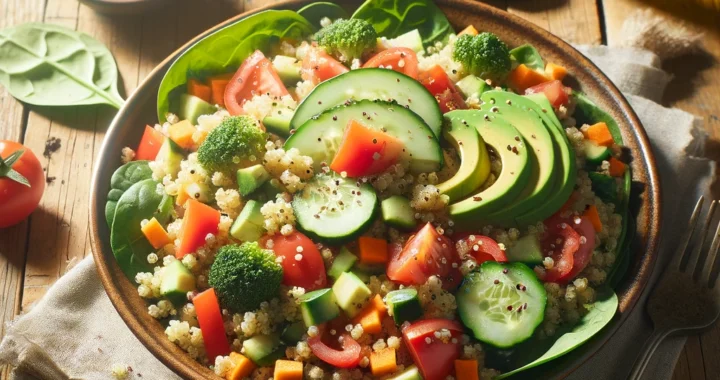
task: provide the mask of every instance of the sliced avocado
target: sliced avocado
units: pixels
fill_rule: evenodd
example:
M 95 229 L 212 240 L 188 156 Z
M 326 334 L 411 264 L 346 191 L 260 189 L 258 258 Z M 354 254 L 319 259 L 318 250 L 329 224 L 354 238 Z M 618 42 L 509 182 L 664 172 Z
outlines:
M 544 255 L 543 255 L 541 246 L 536 234 L 530 234 L 518 239 L 513 246 L 508 248 L 506 252 L 506 256 L 510 262 L 521 262 L 527 264 L 537 264 L 542 263 Z
M 239 169 L 237 172 L 237 179 L 240 195 L 244 197 L 252 193 L 259 188 L 270 179 L 270 175 L 262 164 L 258 164 L 248 167 Z
M 212 114 L 216 112 L 217 108 L 211 104 L 195 96 L 187 94 L 180 94 L 180 107 L 177 116 L 182 120 L 189 120 L 193 125 L 197 125 L 197 120 L 200 115 Z
M 184 266 L 180 260 L 175 260 L 166 267 L 165 268 L 162 277 L 160 289 L 161 295 L 167 298 L 172 302 L 177 304 L 187 300 L 187 293 L 196 289 L 196 283 L 194 275 Z
M 184 152 L 182 148 L 170 138 L 166 137 L 156 157 L 155 161 L 162 165 L 166 174 L 170 174 L 173 179 L 176 178 L 180 170 L 181 162 L 184 157 Z
M 263 125 L 264 125 L 268 132 L 275 134 L 282 137 L 288 137 L 290 134 L 290 123 L 294 114 L 288 109 L 278 109 L 272 111 L 270 115 L 266 116 L 262 121 Z
M 415 228 L 417 221 L 415 218 L 415 212 L 410 205 L 410 201 L 404 197 L 397 194 L 386 199 L 381 202 L 381 208 L 383 220 L 385 223 L 393 227 L 406 230 Z
M 410 365 L 412 366 L 407 367 L 403 372 L 395 376 L 388 379 L 389 380 L 424 380 L 419 370 L 415 365 Z
M 397 47 L 403 47 L 411 49 L 416 52 L 420 52 L 424 50 L 422 38 L 418 30 L 416 29 L 405 33 L 395 38 L 391 39 L 382 39 L 382 43 L 386 48 Z
M 295 86 L 298 82 L 302 80 L 301 75 L 301 64 L 297 58 L 282 55 L 278 55 L 272 60 L 272 65 L 275 70 L 282 81 L 287 86 Z
M 332 287 L 332 292 L 335 296 L 336 302 L 345 312 L 350 318 L 354 317 L 363 307 L 369 300 L 372 293 L 365 283 L 352 272 L 346 272 L 341 274 Z
M 261 212 L 261 204 L 254 200 L 248 200 L 237 218 L 232 225 L 230 231 L 231 236 L 241 241 L 257 241 L 264 235 L 266 231 L 264 227 L 264 218 Z
M 478 77 L 473 75 L 469 75 L 456 83 L 457 88 L 459 89 L 466 98 L 473 96 L 479 97 L 482 93 L 491 89 L 491 88 L 485 81 Z
M 441 193 L 446 194 L 450 199 L 450 203 L 464 198 L 480 187 L 487 179 L 490 173 L 490 160 L 485 143 L 474 126 L 470 125 L 467 121 L 455 118 L 449 118 L 445 117 L 449 120 L 449 128 L 444 129 L 443 134 L 445 138 L 456 150 L 459 154 L 461 161 L 460 167 L 453 177 L 442 183 L 437 186 Z

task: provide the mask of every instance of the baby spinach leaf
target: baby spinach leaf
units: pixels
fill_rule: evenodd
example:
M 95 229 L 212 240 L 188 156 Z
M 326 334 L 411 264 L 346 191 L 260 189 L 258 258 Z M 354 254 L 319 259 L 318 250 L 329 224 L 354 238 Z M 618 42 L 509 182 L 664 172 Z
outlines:
M 350 17 L 348 13 L 341 6 L 328 2 L 314 2 L 316 3 L 311 3 L 300 9 L 297 13 L 305 18 L 317 29 L 321 29 L 321 20 L 326 17 L 333 21 L 340 19 L 346 19 Z
M 177 112 L 178 100 L 175 95 L 186 83 L 189 76 L 203 76 L 231 71 L 240 66 L 244 59 L 256 50 L 266 50 L 282 38 L 300 40 L 314 31 L 313 27 L 306 19 L 294 11 L 284 10 L 268 10 L 247 17 L 223 28 L 197 42 L 176 59 L 165 75 L 159 88 L 157 101 L 158 111 L 158 119 L 162 121 L 166 120 L 166 114 L 171 111 Z
M 606 283 L 612 288 L 616 288 L 622 280 L 629 268 L 632 256 L 631 246 L 636 234 L 636 223 L 633 217 L 628 213 L 627 218 L 622 221 L 628 225 L 623 227 L 622 235 L 618 241 L 618 247 L 616 257 L 616 263 L 611 269 L 607 277 Z
M 425 46 L 429 46 L 438 41 L 445 41 L 454 31 L 450 23 L 443 12 L 431 0 L 368 0 L 355 11 L 351 18 L 363 19 L 371 23 L 379 35 L 389 38 L 393 38 L 417 28 Z
M 118 201 L 125 191 L 129 189 L 133 185 L 143 180 L 152 178 L 152 170 L 150 169 L 148 161 L 138 160 L 140 161 L 132 161 L 125 164 L 116 170 L 111 177 L 110 186 L 111 189 L 108 194 L 105 210 L 105 214 L 107 223 L 111 227 L 117 204 Z
M 510 55 L 520 64 L 524 64 L 528 67 L 534 70 L 544 70 L 545 64 L 541 56 L 537 50 L 531 44 L 525 44 L 511 50 Z
M 28 23 L 0 30 L 0 81 L 14 97 L 24 102 L 37 105 L 56 106 L 99 104 L 108 104 L 119 109 L 124 102 L 117 91 L 118 79 L 118 72 L 116 64 L 109 50 L 99 42 L 88 35 L 56 25 L 35 23 Z

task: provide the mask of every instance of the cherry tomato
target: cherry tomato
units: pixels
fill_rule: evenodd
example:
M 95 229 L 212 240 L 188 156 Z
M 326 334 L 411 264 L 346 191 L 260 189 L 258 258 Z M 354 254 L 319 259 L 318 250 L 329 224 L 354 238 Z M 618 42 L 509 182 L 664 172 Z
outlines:
M 444 113 L 457 109 L 466 109 L 468 108 L 462 96 L 456 87 L 442 67 L 438 65 L 434 65 L 430 69 L 419 74 L 419 80 L 437 100 L 442 111 Z
M 464 241 L 470 249 L 469 253 L 473 256 L 477 263 L 480 264 L 486 261 L 507 262 L 508 260 L 506 256 L 505 251 L 501 249 L 497 242 L 491 238 L 486 236 L 474 234 L 463 234 L 456 238 L 456 242 Z
M 558 108 L 562 105 L 568 105 L 570 89 L 567 87 L 563 86 L 562 82 L 558 80 L 552 80 L 526 89 L 525 94 L 529 94 L 544 93 L 554 108 Z
M 550 257 L 554 260 L 554 264 L 552 268 L 545 271 L 545 275 L 541 279 L 547 282 L 563 282 L 568 280 L 574 264 L 574 256 L 580 246 L 580 235 L 571 227 L 572 220 L 557 217 L 553 217 L 545 222 L 545 233 L 541 244 L 544 252 L 545 256 Z
M 205 244 L 205 239 L 208 234 L 217 234 L 221 215 L 219 211 L 192 198 L 186 201 L 186 209 L 181 227 L 180 236 L 180 244 L 176 252 L 176 258 L 181 259 L 186 255 L 193 252 Z
M 356 121 L 351 120 L 346 128 L 342 142 L 330 166 L 331 169 L 338 173 L 345 172 L 348 177 L 359 177 L 381 173 L 396 162 L 403 149 L 403 144 L 400 140 L 381 131 L 368 128 Z
M 403 330 L 403 339 L 415 363 L 426 380 L 442 380 L 452 373 L 454 366 L 454 361 L 460 356 L 461 348 L 460 337 L 463 332 L 463 328 L 458 322 L 445 319 L 428 319 L 415 322 Z M 448 330 L 452 337 L 441 339 L 436 337 L 435 333 L 442 330 Z
M 592 223 L 587 217 L 575 217 L 572 221 L 572 227 L 580 236 L 580 245 L 578 249 L 574 254 L 573 259 L 573 267 L 567 277 L 568 282 L 574 278 L 587 267 L 592 258 L 592 253 L 595 245 L 596 233 Z M 580 224 L 576 222 L 575 218 L 579 218 Z
M 193 297 L 193 304 L 195 308 L 199 325 L 202 333 L 204 345 L 207 355 L 211 362 L 214 362 L 217 356 L 224 356 L 230 354 L 230 346 L 226 335 L 220 307 L 215 291 L 212 287 Z
M 349 69 L 331 56 L 324 50 L 320 48 L 311 48 L 306 54 L 302 62 L 301 77 L 305 80 L 309 80 L 316 84 L 349 71 Z
M 444 235 L 440 235 L 432 224 L 428 223 L 410 238 L 402 249 L 398 249 L 397 245 L 391 247 L 391 258 L 387 268 L 387 277 L 393 281 L 406 285 L 418 285 L 425 284 L 430 276 L 436 275 L 442 280 L 444 289 L 451 289 L 457 286 L 462 276 L 459 270 L 460 260 L 453 242 Z
M 39 161 L 31 150 L 16 142 L 0 140 L 0 167 L 0 228 L 7 227 L 18 223 L 26 218 L 37 208 L 45 188 L 45 175 Z M 22 151 L 21 155 L 10 166 L 3 164 L 5 160 L 18 151 Z M 13 174 L 18 174 L 28 182 L 29 186 L 17 181 L 12 178 Z
M 361 358 L 361 345 L 348 334 L 343 334 L 339 339 L 342 349 L 338 350 L 326 345 L 321 338 L 321 334 L 308 338 L 308 343 L 314 355 L 321 360 L 335 367 L 342 368 L 352 368 L 357 366 Z
M 138 160 L 146 160 L 151 161 L 155 160 L 158 153 L 164 141 L 164 135 L 159 131 L 152 127 L 147 125 L 136 152 L 135 159 Z
M 288 91 L 272 66 L 271 62 L 265 57 L 261 51 L 257 50 L 244 61 L 225 88 L 224 98 L 225 106 L 231 115 L 240 115 L 245 113 L 242 107 L 246 100 L 250 100 L 254 95 L 267 94 L 278 97 L 289 95 Z
M 404 74 L 414 79 L 418 79 L 418 61 L 416 53 L 412 49 L 400 47 L 395 47 L 382 51 L 371 58 L 363 65 L 363 68 L 374 68 L 382 66 Z
M 272 249 L 278 257 L 282 257 L 283 275 L 283 284 L 289 286 L 296 286 L 304 288 L 307 292 L 325 287 L 327 282 L 326 273 L 322 257 L 317 247 L 310 239 L 300 232 L 296 231 L 287 236 L 278 234 L 264 237 L 261 241 L 261 246 L 266 248 L 268 240 L 273 240 Z M 301 261 L 296 259 L 296 255 L 302 255 Z

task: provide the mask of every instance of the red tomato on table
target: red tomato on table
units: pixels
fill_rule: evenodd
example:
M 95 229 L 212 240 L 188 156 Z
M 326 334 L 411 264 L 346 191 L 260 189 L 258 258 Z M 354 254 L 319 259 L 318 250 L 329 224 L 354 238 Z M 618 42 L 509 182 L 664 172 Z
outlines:
M 289 286 L 296 286 L 304 288 L 307 292 L 325 287 L 327 282 L 326 273 L 322 257 L 317 247 L 310 239 L 300 232 L 295 231 L 290 235 L 286 236 L 279 234 L 264 237 L 261 241 L 261 247 L 266 247 L 268 239 L 272 241 L 272 249 L 277 257 L 282 257 L 283 277 L 283 284 Z M 295 259 L 298 254 L 302 256 L 301 260 Z
M 193 304 L 195 308 L 199 325 L 202 333 L 205 349 L 210 362 L 214 364 L 216 356 L 224 356 L 230 354 L 230 346 L 226 335 L 220 307 L 214 288 L 210 288 L 197 295 L 193 298 Z
M 480 264 L 486 261 L 507 262 L 508 260 L 506 256 L 505 251 L 501 249 L 497 242 L 491 238 L 486 236 L 474 234 L 463 234 L 455 238 L 456 242 L 464 241 L 470 249 L 469 254 L 473 256 L 477 263 Z
M 454 370 L 454 361 L 459 358 L 461 351 L 460 337 L 463 332 L 463 327 L 456 321 L 444 319 L 428 319 L 415 322 L 403 330 L 403 339 L 416 365 L 422 374 L 425 380 L 444 380 Z M 451 334 L 450 338 L 436 338 L 435 333 L 445 329 Z
M 368 128 L 356 121 L 351 120 L 345 130 L 343 140 L 330 166 L 332 170 L 338 173 L 345 172 L 350 177 L 359 177 L 381 173 L 397 161 L 403 150 L 403 144 L 400 140 L 381 131 Z
M 204 245 L 206 241 L 205 239 L 208 234 L 217 234 L 221 215 L 219 211 L 192 198 L 186 201 L 186 210 L 183 219 L 180 234 L 180 244 L 176 252 L 176 258 L 181 259 L 186 255 L 193 252 Z
M 418 61 L 416 53 L 412 49 L 400 47 L 394 47 L 382 51 L 369 59 L 363 66 L 363 68 L 374 68 L 382 66 L 404 74 L 414 79 L 418 79 Z
M 468 108 L 461 94 L 442 67 L 437 64 L 428 70 L 420 73 L 418 79 L 429 92 L 435 97 L 439 104 L 441 111 L 444 113 L 457 109 L 466 109 Z
M 334 77 L 349 71 L 349 69 L 331 56 L 324 49 L 312 47 L 307 53 L 303 59 L 302 64 L 301 77 L 305 80 L 309 80 L 316 84 Z
M 544 93 L 554 108 L 558 108 L 562 105 L 567 105 L 569 101 L 569 97 L 570 89 L 564 86 L 560 80 L 552 80 L 526 89 L 525 94 L 529 94 Z
M 18 223 L 26 218 L 37 208 L 45 188 L 45 175 L 39 161 L 31 150 L 16 142 L 0 140 L 0 228 L 7 227 Z M 28 184 L 23 183 L 23 178 Z
M 288 95 L 289 93 L 270 62 L 261 51 L 257 50 L 246 59 L 231 79 L 225 88 L 224 99 L 225 107 L 231 115 L 240 115 L 245 113 L 242 107 L 245 102 L 256 95 L 267 94 L 278 97 Z
M 158 153 L 164 141 L 165 136 L 159 131 L 152 127 L 147 125 L 136 152 L 135 159 L 138 160 L 146 160 L 150 161 L 155 160 Z

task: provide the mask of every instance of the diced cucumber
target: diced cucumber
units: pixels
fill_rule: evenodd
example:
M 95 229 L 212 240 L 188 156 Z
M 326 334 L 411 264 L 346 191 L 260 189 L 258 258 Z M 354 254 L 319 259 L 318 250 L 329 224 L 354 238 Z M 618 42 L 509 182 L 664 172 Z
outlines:
M 293 114 L 290 109 L 276 109 L 271 112 L 270 115 L 266 116 L 262 121 L 268 132 L 272 133 L 281 137 L 288 137 L 290 134 L 290 122 L 292 118 Z
M 546 290 L 533 271 L 523 263 L 502 263 L 488 261 L 481 264 L 479 268 L 466 276 L 456 295 L 458 313 L 464 325 L 473 331 L 473 335 L 480 341 L 499 348 L 509 348 L 526 340 L 532 336 L 535 330 L 543 321 L 547 298 Z
M 386 199 L 381 202 L 381 209 L 384 222 L 393 227 L 405 230 L 410 230 L 416 227 L 417 221 L 415 218 L 415 212 L 410 205 L 410 201 L 404 197 L 397 194 Z
M 258 366 L 261 367 L 273 365 L 276 360 L 285 356 L 285 348 L 282 344 L 277 334 L 273 334 L 269 335 L 257 335 L 243 341 L 244 354 Z
M 618 184 L 613 177 L 603 174 L 595 172 L 589 172 L 588 175 L 591 181 L 591 185 L 593 192 L 605 202 L 616 202 L 618 199 Z
M 407 367 L 403 372 L 393 377 L 387 380 L 423 380 L 421 373 L 415 365 L 410 365 L 412 366 Z
M 287 86 L 295 86 L 298 82 L 302 80 L 301 75 L 301 64 L 297 58 L 281 55 L 276 55 L 272 62 L 272 65 L 275 70 L 282 81 Z
M 192 95 L 186 94 L 180 94 L 180 106 L 177 116 L 182 120 L 189 120 L 193 125 L 197 125 L 197 120 L 199 116 L 216 113 L 217 108 L 204 100 Z
M 326 288 L 313 291 L 305 294 L 299 298 L 301 312 L 305 326 L 317 326 L 325 322 L 336 318 L 339 314 L 339 310 L 333 297 L 333 292 L 331 288 Z
M 187 293 L 196 289 L 196 283 L 194 275 L 184 266 L 180 260 L 175 260 L 166 267 L 165 268 L 162 277 L 160 289 L 161 295 L 167 298 L 172 302 L 177 304 L 187 299 Z
M 254 200 L 248 200 L 237 218 L 233 223 L 230 230 L 230 233 L 234 238 L 244 242 L 249 241 L 257 241 L 264 235 L 266 231 L 264 227 L 264 217 L 260 211 L 262 206 L 260 203 Z
M 388 306 L 389 313 L 391 314 L 396 324 L 399 325 L 407 321 L 413 321 L 419 318 L 423 315 L 423 310 L 419 300 L 417 290 L 413 288 L 406 288 L 389 292 L 386 297 L 386 302 Z
M 368 228 L 373 221 L 378 202 L 376 192 L 369 184 L 358 184 L 355 180 L 334 175 L 316 175 L 306 185 L 301 192 L 295 194 L 292 203 L 299 229 L 314 238 L 328 243 L 339 244 L 352 240 Z
M 479 95 L 488 90 L 492 89 L 485 81 L 478 77 L 473 75 L 469 75 L 456 83 L 457 87 L 462 93 L 466 98 L 473 96 L 479 97 Z
M 301 340 L 303 336 L 307 331 L 307 327 L 303 321 L 297 321 L 285 327 L 281 335 L 281 341 L 285 344 L 290 345 L 294 345 Z
M 383 37 L 380 38 L 380 44 L 385 48 L 399 47 L 403 47 L 411 49 L 416 52 L 420 52 L 424 50 L 421 36 L 418 30 L 414 29 L 399 36 L 391 39 L 387 39 Z
M 531 234 L 518 239 L 513 246 L 508 248 L 506 251 L 506 256 L 510 262 L 522 262 L 528 264 L 540 264 L 543 260 L 543 255 L 541 246 L 538 238 L 536 234 Z
M 354 274 L 351 272 L 344 272 L 338 278 L 332 288 L 337 303 L 345 312 L 350 318 L 354 317 L 363 307 L 369 300 L 372 293 L 365 283 Z
M 181 162 L 184 157 L 184 152 L 182 148 L 169 137 L 165 137 L 164 141 L 160 148 L 156 157 L 155 161 L 162 166 L 165 173 L 170 175 L 173 179 L 177 177 L 181 167 Z
M 357 256 L 350 252 L 346 247 L 342 247 L 339 253 L 335 258 L 333 262 L 328 271 L 328 275 L 332 278 L 335 279 L 339 278 L 341 274 L 350 270 L 358 259 Z
M 258 164 L 248 167 L 239 169 L 236 176 L 240 195 L 244 197 L 252 193 L 270 179 L 270 175 L 262 164 Z
M 586 160 L 590 163 L 597 165 L 599 165 L 605 160 L 609 159 L 611 155 L 611 150 L 607 147 L 599 145 L 593 141 L 587 139 L 583 141 L 584 145 L 584 149 Z

